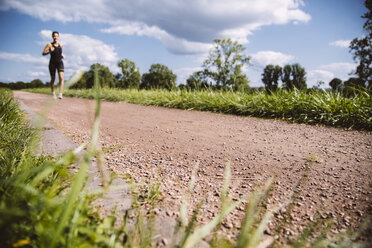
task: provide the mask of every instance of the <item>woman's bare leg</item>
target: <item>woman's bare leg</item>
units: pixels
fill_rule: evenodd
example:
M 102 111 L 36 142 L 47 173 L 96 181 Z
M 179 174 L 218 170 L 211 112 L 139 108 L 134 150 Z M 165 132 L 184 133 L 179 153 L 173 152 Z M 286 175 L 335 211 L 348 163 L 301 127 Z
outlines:
M 59 93 L 61 97 L 63 92 L 64 78 L 64 72 L 60 72 L 58 73 L 59 75 Z
M 50 83 L 52 94 L 55 94 L 55 84 L 54 86 L 55 80 L 55 76 L 51 76 L 51 80 Z

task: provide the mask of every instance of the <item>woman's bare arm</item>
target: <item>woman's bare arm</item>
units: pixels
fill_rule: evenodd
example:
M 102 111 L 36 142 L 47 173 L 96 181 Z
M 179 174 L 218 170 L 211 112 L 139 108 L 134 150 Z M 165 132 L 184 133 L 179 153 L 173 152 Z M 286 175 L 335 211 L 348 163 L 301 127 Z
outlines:
M 64 60 L 65 57 L 63 53 L 63 46 L 64 45 L 60 44 L 62 50 L 60 51 L 62 51 L 61 55 Z
M 52 46 L 51 43 L 48 43 L 45 48 L 42 54 L 43 55 L 45 56 L 46 55 L 50 53 L 50 50 Z

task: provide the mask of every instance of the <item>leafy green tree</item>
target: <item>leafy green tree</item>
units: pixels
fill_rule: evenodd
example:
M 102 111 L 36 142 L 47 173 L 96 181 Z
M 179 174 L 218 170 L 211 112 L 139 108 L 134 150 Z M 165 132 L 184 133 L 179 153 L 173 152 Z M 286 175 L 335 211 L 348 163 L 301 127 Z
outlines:
M 363 28 L 366 33 L 364 37 L 358 39 L 358 38 L 353 39 L 349 47 L 351 52 L 353 56 L 354 61 L 359 62 L 359 64 L 356 69 L 355 73 L 363 82 L 365 87 L 372 89 L 372 0 L 366 0 L 364 4 L 368 11 L 361 17 L 366 19 L 365 25 L 364 23 Z
M 239 91 L 243 92 L 251 90 L 251 88 L 248 83 L 249 83 L 249 81 L 246 76 L 247 75 L 241 74 L 240 75 L 236 75 L 234 79 L 234 85 L 233 83 L 232 87 L 234 91 Z
M 293 87 L 293 82 L 291 78 L 291 76 L 292 70 L 290 65 L 288 64 L 284 66 L 282 76 L 281 78 L 283 83 L 283 88 L 287 89 L 288 90 L 292 90 L 294 86 Z
M 191 75 L 189 77 L 186 81 L 186 88 L 194 90 L 198 90 L 205 89 L 209 88 L 208 78 L 206 77 L 204 72 L 202 71 L 199 71 L 195 72 Z
M 94 86 L 94 73 L 95 69 L 97 69 L 99 81 L 102 87 L 110 88 L 115 87 L 114 82 L 114 76 L 113 74 L 107 66 L 102 65 L 98 63 L 94 63 L 90 68 L 90 76 L 91 76 L 87 82 L 89 82 L 89 85 Z
M 349 96 L 354 96 L 359 94 L 359 90 L 364 88 L 365 86 L 365 85 L 364 81 L 360 78 L 359 77 L 357 78 L 351 77 L 353 78 L 350 78 L 344 82 L 343 92 L 346 96 L 351 97 Z
M 284 66 L 283 71 L 282 77 L 283 87 L 288 90 L 292 90 L 296 88 L 300 90 L 304 90 L 307 88 L 306 79 L 306 73 L 305 68 L 301 67 L 298 63 L 290 65 L 288 64 Z
M 141 81 L 141 76 L 139 68 L 137 68 L 135 62 L 132 61 L 128 59 L 124 59 L 120 61 L 119 60 L 118 65 L 121 68 L 122 74 L 121 76 L 120 73 L 118 78 L 116 75 L 117 81 L 116 86 L 120 88 L 139 88 Z
M 166 89 L 170 90 L 174 88 L 175 88 L 176 76 L 167 66 L 160 64 L 152 64 L 149 70 L 149 73 L 144 73 L 142 76 L 142 81 L 140 85 L 141 90 L 142 89 Z
M 116 85 L 116 87 L 120 87 L 118 86 L 122 77 L 122 74 L 120 73 L 116 73 L 114 76 L 114 85 Z
M 21 81 L 17 81 L 15 84 L 14 82 L 12 86 L 13 88 L 11 89 L 23 89 L 27 88 L 27 86 L 25 82 Z
M 69 88 L 74 89 L 86 89 L 88 88 L 87 84 L 88 72 L 84 72 L 84 73 L 80 79 L 74 84 L 69 87 Z M 50 85 L 50 83 L 47 84 Z
M 204 61 L 203 66 L 205 69 L 203 73 L 214 81 L 217 87 L 220 86 L 232 86 L 247 85 L 249 81 L 246 76 L 242 73 L 242 69 L 245 64 L 249 64 L 250 57 L 243 54 L 245 49 L 241 44 L 235 41 L 234 43 L 231 39 L 214 39 L 215 46 L 209 53 L 208 58 Z
M 329 83 L 329 84 L 333 91 L 338 91 L 342 85 L 342 80 L 338 78 L 333 78 Z
M 38 88 L 45 87 L 45 86 L 41 80 L 39 79 L 35 79 L 31 81 L 30 84 L 30 88 Z
M 271 64 L 268 64 L 264 69 L 264 71 L 262 75 L 262 82 L 264 83 L 266 90 L 273 91 L 275 91 L 278 87 L 278 82 L 282 74 L 282 67 L 281 67 L 278 65 L 275 66 Z
M 97 63 L 90 65 L 90 70 L 84 73 L 81 79 L 70 88 L 76 88 L 80 89 L 87 88 L 93 88 L 94 84 L 94 72 L 97 68 L 98 79 L 100 83 L 101 87 L 109 88 L 115 86 L 114 81 L 114 76 L 107 66 L 102 65 L 98 63 Z
M 321 80 L 317 82 L 317 84 L 312 87 L 312 90 L 319 91 L 323 90 L 322 89 L 322 86 L 326 85 L 325 84 L 325 82 Z

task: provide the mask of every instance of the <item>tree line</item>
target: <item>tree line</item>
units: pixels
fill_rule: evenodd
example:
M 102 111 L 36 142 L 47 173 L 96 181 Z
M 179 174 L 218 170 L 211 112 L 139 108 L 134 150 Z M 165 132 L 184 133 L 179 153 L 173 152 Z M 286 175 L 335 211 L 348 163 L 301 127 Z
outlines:
M 120 88 L 125 89 L 129 88 L 136 89 L 166 89 L 171 90 L 176 88 L 176 76 L 167 66 L 160 64 L 152 64 L 148 73 L 141 74 L 139 69 L 134 62 L 128 59 L 123 59 L 117 64 L 121 70 L 121 73 L 113 74 L 107 66 L 97 63 L 90 66 L 90 69 L 83 74 L 80 80 L 70 87 L 74 89 L 88 89 L 94 87 L 94 71 L 97 70 L 98 78 L 102 87 L 107 88 Z
M 48 84 L 44 84 L 40 79 L 35 79 L 30 82 L 17 81 L 17 82 L 6 83 L 0 82 L 0 88 L 8 88 L 13 90 L 17 90 L 31 88 L 40 88 L 48 86 Z
M 250 65 L 250 57 L 244 54 L 245 48 L 236 41 L 229 39 L 216 39 L 212 48 L 207 58 L 202 65 L 202 70 L 195 72 L 187 78 L 185 84 L 178 85 L 178 88 L 192 90 L 201 90 L 205 89 L 218 90 L 223 90 L 246 91 L 251 89 L 249 86 L 249 80 L 243 72 L 243 67 Z M 140 71 L 134 62 L 128 59 L 124 59 L 116 63 L 122 72 L 115 75 L 110 71 L 108 67 L 98 63 L 91 65 L 89 71 L 85 72 L 80 80 L 70 88 L 79 89 L 93 88 L 94 82 L 94 71 L 97 70 L 99 79 L 102 87 L 116 88 L 151 89 L 164 89 L 171 90 L 176 88 L 176 75 L 167 66 L 160 64 L 152 64 L 148 72 L 141 75 Z M 285 65 L 284 67 L 269 65 L 265 67 L 262 80 L 267 90 L 275 90 L 279 88 L 278 79 L 282 80 L 284 89 L 289 90 L 297 89 L 304 90 L 307 88 L 306 81 L 306 70 L 298 64 Z
M 207 88 L 216 89 L 227 89 L 240 90 L 249 88 L 248 84 L 249 80 L 242 71 L 243 66 L 249 63 L 250 57 L 243 54 L 245 48 L 240 44 L 229 39 L 215 39 L 215 46 L 210 52 L 208 57 L 203 64 L 203 70 L 194 73 L 186 80 L 186 84 L 182 84 L 177 87 L 184 89 L 190 89 L 194 90 Z M 102 87 L 128 88 L 141 89 L 164 89 L 171 90 L 176 88 L 176 80 L 177 76 L 166 65 L 158 64 L 152 64 L 148 72 L 141 74 L 139 69 L 134 62 L 128 59 L 123 59 L 117 64 L 121 71 L 121 73 L 114 74 L 110 72 L 109 68 L 98 63 L 91 65 L 89 71 L 85 72 L 80 80 L 70 88 L 80 89 L 85 88 L 92 88 L 94 84 L 94 71 L 97 70 Z
M 278 65 L 274 65 L 270 64 L 265 67 L 262 76 L 262 81 L 267 91 L 274 91 L 280 88 L 290 91 L 295 88 L 299 90 L 307 90 L 306 77 L 306 73 L 305 69 L 296 63 L 291 65 L 288 64 L 283 67 Z M 351 95 L 358 92 L 358 90 L 363 89 L 368 87 L 370 90 L 371 84 L 366 84 L 364 80 L 358 77 L 352 77 L 345 81 L 338 78 L 334 78 L 328 83 L 332 91 L 334 91 L 346 93 L 346 95 Z M 326 83 L 322 81 L 319 81 L 318 84 L 313 86 L 312 90 L 320 90 L 320 87 Z

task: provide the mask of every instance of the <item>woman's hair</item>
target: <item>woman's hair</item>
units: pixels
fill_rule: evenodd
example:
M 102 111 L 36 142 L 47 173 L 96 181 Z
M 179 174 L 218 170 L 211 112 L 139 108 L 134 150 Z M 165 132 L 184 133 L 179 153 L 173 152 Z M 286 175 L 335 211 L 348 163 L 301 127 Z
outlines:
M 58 34 L 59 36 L 59 32 L 55 31 L 52 32 L 52 36 L 53 38 L 54 34 Z

